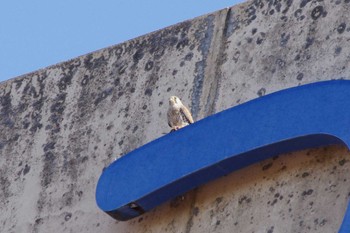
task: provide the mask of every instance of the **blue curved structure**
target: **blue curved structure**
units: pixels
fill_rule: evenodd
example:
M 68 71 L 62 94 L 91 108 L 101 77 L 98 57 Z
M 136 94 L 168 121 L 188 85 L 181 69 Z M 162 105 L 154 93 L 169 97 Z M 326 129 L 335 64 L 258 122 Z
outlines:
M 114 218 L 121 220 L 127 220 L 137 216 L 172 198 L 207 182 L 257 162 L 279 154 L 303 149 L 334 144 L 343 144 L 349 147 L 350 143 L 350 81 L 338 80 L 315 83 L 283 90 L 248 102 L 221 112 L 206 118 L 175 132 L 164 136 L 145 145 L 133 151 L 114 162 L 103 172 L 98 182 L 96 193 L 96 200 L 99 207 Z M 349 232 L 349 224 L 344 220 L 344 231 Z

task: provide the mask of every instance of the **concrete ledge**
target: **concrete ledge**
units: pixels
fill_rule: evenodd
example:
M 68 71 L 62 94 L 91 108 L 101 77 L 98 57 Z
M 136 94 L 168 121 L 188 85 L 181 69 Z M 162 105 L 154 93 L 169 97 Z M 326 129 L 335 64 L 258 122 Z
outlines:
M 98 209 L 95 203 L 95 187 L 102 170 L 115 159 L 161 136 L 169 131 L 166 120 L 167 100 L 170 95 L 177 95 L 189 106 L 196 120 L 267 94 L 290 87 L 328 79 L 350 79 L 350 49 L 347 45 L 349 36 L 350 1 L 282 1 L 254 0 L 166 28 L 118 45 L 98 51 L 1 83 L 0 88 L 0 202 L 0 225 L 4 232 L 230 232 L 336 232 L 340 226 L 350 191 L 350 180 L 347 174 L 350 168 L 348 151 L 343 147 L 335 146 L 298 152 L 264 161 L 199 188 L 185 195 L 184 201 L 172 201 L 134 220 L 126 222 L 116 222 Z

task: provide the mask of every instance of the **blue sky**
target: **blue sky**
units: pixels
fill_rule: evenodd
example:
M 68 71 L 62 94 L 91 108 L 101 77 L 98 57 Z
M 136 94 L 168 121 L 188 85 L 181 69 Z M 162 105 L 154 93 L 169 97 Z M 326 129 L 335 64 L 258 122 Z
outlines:
M 82 1 L 70 0 L 11 0 L 0 3 L 0 82 L 5 80 L 24 74 L 103 48 L 110 46 L 189 19 L 243 2 L 244 0 L 118 0 L 86 0 Z

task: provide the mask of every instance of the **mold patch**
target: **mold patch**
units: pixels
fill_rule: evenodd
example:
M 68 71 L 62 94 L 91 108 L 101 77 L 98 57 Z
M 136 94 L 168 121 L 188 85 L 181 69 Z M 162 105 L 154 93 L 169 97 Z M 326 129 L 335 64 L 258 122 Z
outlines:
M 340 35 L 341 34 L 345 31 L 346 27 L 346 23 L 342 23 L 337 27 L 337 31 Z
M 323 15 L 324 15 L 325 11 L 324 13 L 324 7 L 322 6 L 318 6 L 314 8 L 311 13 L 311 16 L 313 20 L 316 20 Z
M 29 173 L 30 169 L 30 165 L 29 167 L 26 163 L 24 170 L 23 168 L 23 174 L 24 176 Z
M 0 169 L 0 203 L 5 204 L 7 199 L 8 201 L 9 199 L 12 195 L 12 193 L 10 191 L 10 184 L 11 184 L 7 177 L 7 175 L 4 170 Z
M 95 106 L 102 102 L 104 100 L 109 96 L 112 94 L 114 89 L 113 88 L 109 88 L 100 93 L 94 102 Z

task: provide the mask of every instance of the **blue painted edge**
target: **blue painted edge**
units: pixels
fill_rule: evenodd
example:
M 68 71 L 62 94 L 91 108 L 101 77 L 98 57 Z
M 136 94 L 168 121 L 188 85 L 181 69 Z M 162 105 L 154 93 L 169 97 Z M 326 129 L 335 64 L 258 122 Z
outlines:
M 345 216 L 344 216 L 342 224 L 340 228 L 339 233 L 349 233 L 350 231 L 350 201 L 349 201 L 347 209 L 345 213 Z
M 157 139 L 131 152 L 114 162 L 102 172 L 96 188 L 96 201 L 98 206 L 109 215 L 119 220 L 127 220 L 140 215 L 160 204 L 202 184 L 247 166 L 279 154 L 314 147 L 337 144 L 350 145 L 350 81 L 339 80 L 320 82 L 287 89 L 259 98 L 210 116 L 180 130 Z M 349 215 L 350 208 L 348 207 L 341 229 L 349 229 Z

